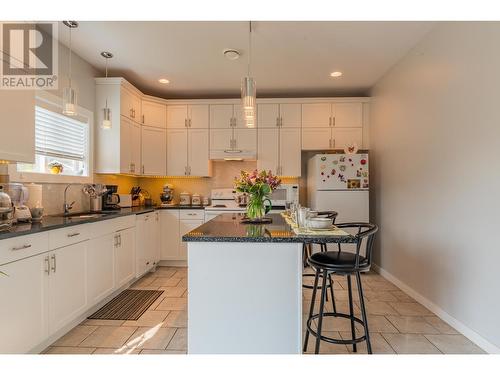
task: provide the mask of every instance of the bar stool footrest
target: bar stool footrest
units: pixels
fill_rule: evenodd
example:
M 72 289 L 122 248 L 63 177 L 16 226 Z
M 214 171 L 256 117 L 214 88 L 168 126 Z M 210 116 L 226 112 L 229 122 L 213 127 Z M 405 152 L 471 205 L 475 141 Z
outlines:
M 302 287 L 305 288 L 310 289 L 314 289 L 314 287 L 315 286 L 311 285 L 302 284 Z M 315 274 L 309 273 L 305 274 L 302 274 L 303 277 L 315 277 Z M 326 286 L 327 289 L 330 288 L 330 283 L 327 279 Z M 316 289 L 319 290 L 321 289 L 321 286 L 319 282 L 318 285 Z M 322 277 L 321 273 L 319 277 L 322 278 Z
M 354 339 L 336 339 L 326 336 L 320 335 L 320 340 L 335 344 L 339 344 L 350 345 L 359 343 L 366 340 L 366 335 L 361 336 Z M 363 326 L 364 328 L 364 322 L 360 319 L 354 316 L 342 313 L 326 312 L 323 314 L 323 318 L 327 316 L 349 319 Z M 319 319 L 319 314 L 313 314 L 307 321 L 307 329 L 312 336 L 318 337 L 317 331 L 314 330 L 311 326 L 312 321 Z

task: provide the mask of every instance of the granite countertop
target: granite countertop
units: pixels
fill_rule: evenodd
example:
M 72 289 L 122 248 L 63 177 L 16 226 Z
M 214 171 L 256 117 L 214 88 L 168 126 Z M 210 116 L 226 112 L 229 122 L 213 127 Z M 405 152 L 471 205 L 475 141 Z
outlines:
M 161 209 L 159 210 L 166 209 L 205 209 L 205 206 L 199 206 L 185 205 L 173 204 L 171 205 L 166 206 L 162 206 L 160 205 L 155 207 L 155 209 Z
M 0 240 L 4 239 L 46 231 L 72 226 L 112 219 L 123 216 L 134 215 L 152 212 L 157 208 L 155 207 L 132 207 L 130 208 L 123 208 L 119 210 L 110 211 L 106 211 L 95 216 L 86 218 L 76 218 L 56 216 L 44 216 L 41 222 L 37 223 L 16 223 L 8 230 L 0 231 Z
M 352 243 L 356 242 L 356 238 L 350 235 L 342 236 L 321 235 L 321 234 L 310 236 L 296 235 L 291 227 L 283 218 L 280 214 L 269 214 L 268 217 L 272 218 L 272 223 L 268 224 L 244 224 L 240 222 L 244 215 L 227 213 L 218 216 L 183 236 L 183 241 L 188 242 L 260 242 L 293 243 Z

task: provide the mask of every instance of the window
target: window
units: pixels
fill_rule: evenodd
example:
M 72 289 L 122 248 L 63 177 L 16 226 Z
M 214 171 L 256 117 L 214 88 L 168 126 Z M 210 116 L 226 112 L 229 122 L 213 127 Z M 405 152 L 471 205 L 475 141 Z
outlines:
M 92 113 L 80 107 L 78 109 L 78 115 L 74 117 L 69 117 L 62 114 L 61 99 L 45 92 L 37 95 L 35 110 L 35 164 L 19 163 L 10 170 L 12 181 L 27 182 L 52 182 L 56 183 L 79 182 L 86 183 L 92 181 L 92 172 L 91 141 Z

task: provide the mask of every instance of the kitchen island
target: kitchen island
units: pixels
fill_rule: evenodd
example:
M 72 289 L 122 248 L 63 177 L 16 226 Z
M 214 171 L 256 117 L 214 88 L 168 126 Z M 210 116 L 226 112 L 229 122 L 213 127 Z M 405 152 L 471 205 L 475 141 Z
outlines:
M 222 214 L 183 236 L 183 241 L 188 242 L 188 354 L 301 354 L 302 330 L 302 243 L 307 242 L 354 242 L 354 236 L 298 236 L 280 214 L 271 214 L 272 223 L 260 225 L 241 223 L 242 214 Z

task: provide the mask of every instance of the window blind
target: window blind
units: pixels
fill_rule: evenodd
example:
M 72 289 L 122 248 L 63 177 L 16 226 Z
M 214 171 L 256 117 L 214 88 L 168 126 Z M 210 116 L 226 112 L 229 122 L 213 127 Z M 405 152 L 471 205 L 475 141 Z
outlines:
M 74 160 L 81 161 L 85 160 L 88 132 L 88 124 L 55 112 L 50 111 L 36 105 L 35 110 L 35 150 L 37 154 Z

